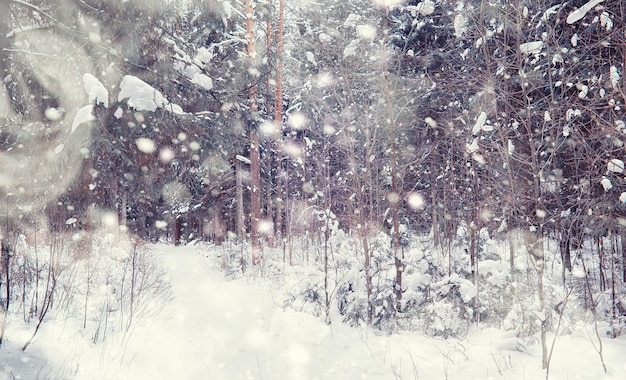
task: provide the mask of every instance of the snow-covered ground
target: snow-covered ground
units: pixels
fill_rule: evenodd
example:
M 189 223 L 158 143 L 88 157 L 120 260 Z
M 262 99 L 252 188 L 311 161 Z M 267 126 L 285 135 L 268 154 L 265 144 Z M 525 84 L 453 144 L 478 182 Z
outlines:
M 24 352 L 20 349 L 32 334 L 34 324 L 26 325 L 13 315 L 8 322 L 4 344 L 0 349 L 0 379 L 263 379 L 267 380 L 294 379 L 540 379 L 545 378 L 545 371 L 541 369 L 541 350 L 538 342 L 520 342 L 506 332 L 491 328 L 473 329 L 466 339 L 438 339 L 411 332 L 389 335 L 365 327 L 355 328 L 336 322 L 328 326 L 320 318 L 279 307 L 280 289 L 252 276 L 228 281 L 218 269 L 217 253 L 208 247 L 176 247 L 156 245 L 149 248 L 165 268 L 167 280 L 171 285 L 172 297 L 155 316 L 139 318 L 128 332 L 94 343 L 89 329 L 82 329 L 83 320 L 55 315 L 45 321 L 30 347 Z M 571 335 L 558 337 L 551 362 L 550 379 L 622 379 L 626 370 L 626 339 L 602 339 L 602 348 L 608 371 L 604 374 L 594 333 L 590 326 L 578 325 Z

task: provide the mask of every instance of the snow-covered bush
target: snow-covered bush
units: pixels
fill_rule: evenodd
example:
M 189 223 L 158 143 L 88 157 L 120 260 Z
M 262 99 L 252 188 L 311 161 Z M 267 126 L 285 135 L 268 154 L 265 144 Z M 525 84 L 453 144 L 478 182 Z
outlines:
M 335 228 L 325 241 L 321 236 L 309 236 L 309 243 L 293 244 L 294 265 L 289 265 L 282 248 L 265 248 L 262 273 L 265 278 L 271 277 L 272 283 L 286 286 L 282 306 L 323 318 L 337 320 L 352 326 L 368 325 L 389 333 L 405 330 L 422 331 L 430 336 L 451 337 L 464 337 L 472 326 L 487 326 L 503 329 L 518 338 L 523 346 L 536 343 L 543 319 L 549 331 L 559 326 L 559 334 L 568 333 L 577 321 L 585 319 L 581 306 L 586 290 L 583 278 L 575 276 L 568 281 L 568 287 L 564 289 L 559 252 L 554 249 L 559 245 L 546 238 L 544 242 L 546 259 L 542 267 L 542 288 L 540 293 L 538 278 L 538 265 L 528 252 L 525 241 L 504 235 L 492 238 L 487 228 L 475 232 L 476 265 L 472 271 L 469 252 L 471 241 L 467 224 L 461 223 L 453 240 L 441 246 L 435 243 L 432 236 L 419 234 L 409 230 L 405 231 L 406 243 L 400 250 L 404 269 L 402 273 L 402 300 L 398 311 L 395 288 L 396 280 L 396 266 L 388 234 L 381 233 L 367 239 L 370 256 L 370 267 L 366 268 L 361 237 L 352 235 Z M 600 316 L 608 321 L 613 311 L 609 292 L 600 293 L 594 290 L 594 299 Z M 238 250 L 228 261 L 240 262 L 242 253 Z M 624 322 L 618 319 L 614 320 L 615 331 L 619 331 Z M 231 269 L 229 265 L 221 267 L 228 274 L 241 269 Z M 540 297 L 544 298 L 545 308 L 540 310 Z
M 361 324 L 367 323 L 368 315 L 368 307 L 365 277 L 359 270 L 353 268 L 348 275 L 345 281 L 341 283 L 338 289 L 336 298 L 338 311 L 343 318 L 342 322 L 352 326 L 357 326 Z
M 325 297 L 323 285 L 323 273 L 317 270 L 309 270 L 305 267 L 294 267 L 293 270 L 298 274 L 293 277 L 299 280 L 288 283 L 283 303 L 283 307 L 292 309 L 319 317 L 323 315 L 325 308 Z
M 73 232 L 55 232 L 39 242 L 19 235 L 10 264 L 10 312 L 19 312 L 25 322 L 41 324 L 49 317 L 59 315 L 80 320 L 95 342 L 105 339 L 107 335 L 127 332 L 136 320 L 147 317 L 157 312 L 169 299 L 169 286 L 156 257 L 150 254 L 144 246 L 124 236 L 101 232 L 77 230 Z

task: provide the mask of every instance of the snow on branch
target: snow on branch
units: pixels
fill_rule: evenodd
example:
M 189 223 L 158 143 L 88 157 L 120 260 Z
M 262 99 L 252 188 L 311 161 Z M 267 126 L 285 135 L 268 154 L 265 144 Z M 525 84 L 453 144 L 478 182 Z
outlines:
M 579 8 L 571 12 L 568 16 L 566 20 L 567 24 L 572 24 L 580 20 L 593 8 L 600 3 L 605 0 L 591 0 Z

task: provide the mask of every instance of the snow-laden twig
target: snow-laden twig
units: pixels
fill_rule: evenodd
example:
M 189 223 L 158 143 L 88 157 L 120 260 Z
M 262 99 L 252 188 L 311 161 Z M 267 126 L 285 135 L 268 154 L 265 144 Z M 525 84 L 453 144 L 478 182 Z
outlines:
M 591 302 L 591 309 L 594 321 L 594 329 L 596 337 L 598 341 L 598 345 L 597 347 L 593 341 L 591 341 L 592 345 L 598 354 L 603 367 L 604 373 L 607 373 L 607 369 L 604 358 L 603 353 L 603 349 L 602 340 L 600 335 L 597 321 L 598 321 L 597 313 L 596 308 L 596 303 L 594 299 L 593 295 L 591 291 L 591 287 L 588 274 L 584 276 L 586 288 Z M 584 255 L 581 255 L 581 260 L 583 268 L 584 273 L 588 273 L 585 262 Z
M 558 335 L 559 329 L 561 325 L 563 317 L 569 298 L 573 291 L 573 287 L 570 287 L 564 299 L 561 304 L 561 307 L 559 311 L 559 316 L 553 339 L 551 345 L 549 353 L 547 358 L 546 375 L 546 380 L 549 380 L 550 366 L 551 360 L 554 350 L 556 342 Z

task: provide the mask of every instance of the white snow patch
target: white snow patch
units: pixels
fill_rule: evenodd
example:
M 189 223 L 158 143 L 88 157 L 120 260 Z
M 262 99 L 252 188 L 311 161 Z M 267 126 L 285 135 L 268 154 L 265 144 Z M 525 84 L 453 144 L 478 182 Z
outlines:
M 203 64 L 207 64 L 208 63 L 213 59 L 213 55 L 207 48 L 203 47 L 201 47 L 196 53 L 196 60 Z
M 343 57 L 346 58 L 351 56 L 356 55 L 357 50 L 358 46 L 358 40 L 353 40 L 344 48 L 343 53 Z
M 467 30 L 468 29 L 467 24 L 468 20 L 465 16 L 461 14 L 457 14 L 454 19 L 454 27 L 455 33 L 454 33 L 456 37 L 461 37 Z
M 478 48 L 483 44 L 483 37 L 478 38 L 475 42 L 475 48 L 479 49 Z
M 150 111 L 154 112 L 157 108 L 161 108 L 169 104 L 169 103 L 161 93 L 153 87 L 137 77 L 130 75 L 124 76 L 120 85 L 120 91 L 118 97 L 119 102 L 128 99 L 128 106 L 138 111 Z
M 610 69 L 610 78 L 611 84 L 613 89 L 617 89 L 617 86 L 620 79 L 620 75 L 616 66 L 611 66 Z
M 269 337 L 266 331 L 260 326 L 254 326 L 247 331 L 245 339 L 247 344 L 251 349 L 260 350 L 266 347 L 269 341 Z
M 484 156 L 483 155 L 478 153 L 474 153 L 472 156 L 472 159 L 480 165 L 484 165 L 486 164 L 486 160 Z
M 571 127 L 569 125 L 565 125 L 567 126 L 564 126 L 562 134 L 564 137 L 568 137 L 570 135 L 571 131 Z
M 529 42 L 521 44 L 520 45 L 520 50 L 522 53 L 529 54 L 540 54 L 544 44 L 543 41 L 532 41 L 534 42 Z
M 285 354 L 289 362 L 293 365 L 303 365 L 307 364 L 310 360 L 311 355 L 307 349 L 302 345 L 298 343 L 294 343 L 287 348 Z
M 358 37 L 364 40 L 373 41 L 376 37 L 377 31 L 375 27 L 373 25 L 367 24 L 362 24 L 364 25 L 360 25 L 356 26 L 356 32 Z
M 83 80 L 84 88 L 88 96 L 89 102 L 96 105 L 101 104 L 106 108 L 108 108 L 109 102 L 109 95 L 107 90 L 98 78 L 89 73 L 85 73 L 83 76 Z
M 508 154 L 511 155 L 514 153 L 515 147 L 515 146 L 512 140 L 509 139 L 508 142 Z
M 95 120 L 93 113 L 93 105 L 92 104 L 81 107 L 76 113 L 72 122 L 71 131 L 74 132 L 81 124 Z
M 181 106 L 177 104 L 173 103 L 170 103 L 165 109 L 175 114 L 180 115 L 184 114 L 185 113 Z
M 478 117 L 472 129 L 472 133 L 473 135 L 477 135 L 481 130 L 485 124 L 486 123 L 487 115 L 485 112 L 481 112 Z
M 419 15 L 430 15 L 434 12 L 435 8 L 435 3 L 431 0 L 425 0 L 421 2 L 414 6 L 406 6 L 405 9 L 410 11 L 413 17 L 417 17 Z
M 101 43 L 101 34 L 93 31 L 88 33 L 88 38 L 91 43 L 97 44 Z
M 460 283 L 459 291 L 462 298 L 465 303 L 469 302 L 473 298 L 477 295 L 477 290 L 476 288 L 470 281 L 466 280 L 461 280 Z
M 438 125 L 437 121 L 430 117 L 426 117 L 424 120 L 424 121 L 428 126 L 432 128 L 436 128 Z
M 600 183 L 603 187 L 605 192 L 611 190 L 613 187 L 611 181 L 606 177 L 604 175 Z
M 190 79 L 192 83 L 197 85 L 201 87 L 206 90 L 212 90 L 213 88 L 213 83 L 212 79 L 208 76 L 204 74 L 200 73 L 197 73 Z
M 310 51 L 307 51 L 305 54 L 307 61 L 314 64 L 314 65 L 318 64 L 316 62 L 314 53 Z
M 581 116 L 582 112 L 580 109 L 571 109 L 571 108 L 566 111 L 566 120 L 569 121 L 573 119 L 575 117 Z
M 549 111 L 545 111 L 544 114 L 544 121 L 547 122 L 552 121 L 551 115 Z
M 466 149 L 467 153 L 472 154 L 478 151 L 479 149 L 478 140 L 476 137 L 471 144 L 466 144 Z
M 566 20 L 567 24 L 572 24 L 580 20 L 593 8 L 600 3 L 601 3 L 605 0 L 591 0 L 579 8 L 571 12 L 568 16 Z
M 249 165 L 251 164 L 251 162 L 248 158 L 241 155 L 236 155 L 236 159 L 239 161 Z
M 185 76 L 191 80 L 196 74 L 202 73 L 202 72 L 201 68 L 196 65 L 192 64 L 188 64 L 190 65 L 185 66 L 181 69 L 179 69 L 183 72 Z
M 325 33 L 320 33 L 318 36 L 320 42 L 327 42 L 331 41 L 332 38 L 327 34 Z
M 605 11 L 601 14 L 600 18 L 601 26 L 605 28 L 608 31 L 612 30 L 612 29 L 614 25 L 613 21 L 611 18 L 609 13 Z
M 622 203 L 626 203 L 626 192 L 622 192 L 620 195 L 619 199 Z
M 608 172 L 621 173 L 624 171 L 624 163 L 622 160 L 616 159 L 612 159 L 608 162 L 607 167 Z
M 222 4 L 224 12 L 226 18 L 229 19 L 232 17 L 233 8 L 230 2 L 231 1 L 223 1 Z

